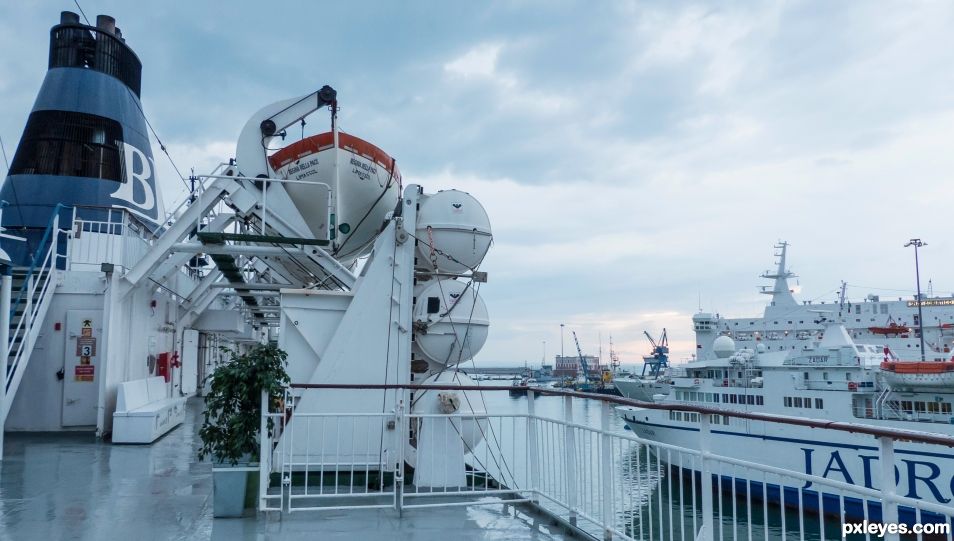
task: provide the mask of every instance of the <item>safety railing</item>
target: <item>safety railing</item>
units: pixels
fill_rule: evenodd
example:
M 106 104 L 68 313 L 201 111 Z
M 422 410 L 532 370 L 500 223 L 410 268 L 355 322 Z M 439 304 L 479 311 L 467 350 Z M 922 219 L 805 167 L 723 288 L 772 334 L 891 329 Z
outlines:
M 59 279 L 60 259 L 67 257 L 60 253 L 62 238 L 66 232 L 59 230 L 59 208 L 58 206 L 40 246 L 49 246 L 41 260 L 38 256 L 23 277 L 23 283 L 15 303 L 11 308 L 11 330 L 9 336 L 9 355 L 6 373 L 3 374 L 5 387 L 3 409 L 3 414 L 0 418 L 4 418 L 12 402 L 41 329 L 40 325 L 44 319 Z
M 126 209 L 105 207 L 97 208 L 85 207 L 75 209 L 73 214 L 70 248 L 70 269 L 99 271 L 102 263 L 109 263 L 126 268 L 131 268 L 152 246 L 156 239 L 155 233 Z M 92 219 L 86 216 L 102 215 L 102 219 Z
M 285 512 L 364 508 L 407 508 L 523 502 L 578 532 L 602 539 L 842 539 L 845 527 L 874 524 L 868 535 L 878 538 L 878 525 L 896 524 L 898 528 L 928 527 L 911 539 L 953 539 L 954 508 L 946 483 L 954 484 L 954 436 L 670 403 L 644 403 L 624 398 L 547 388 L 481 386 L 331 385 L 292 385 L 280 407 L 269 409 L 269 401 L 263 396 L 259 509 Z M 758 461 L 712 452 L 713 442 L 733 431 L 757 430 L 766 425 L 812 428 L 824 435 L 852 434 L 852 440 L 839 449 L 863 449 L 864 479 L 852 480 L 843 457 L 831 458 L 825 472 L 805 468 L 805 452 L 793 439 L 791 459 L 784 468 L 769 459 Z M 310 394 L 346 390 L 354 400 L 379 399 L 384 392 L 398 392 L 395 409 L 378 413 L 298 412 L 292 405 Z M 644 437 L 629 430 L 618 413 L 631 418 L 652 410 L 668 410 L 672 419 L 672 437 Z M 403 405 L 428 392 L 441 393 L 439 411 L 404 411 Z M 910 486 L 896 487 L 896 467 L 913 468 L 907 483 L 919 484 L 921 499 L 910 496 Z M 526 394 L 527 399 L 484 399 L 510 390 Z M 910 465 L 918 453 L 934 459 Z M 883 538 L 897 539 L 888 529 Z

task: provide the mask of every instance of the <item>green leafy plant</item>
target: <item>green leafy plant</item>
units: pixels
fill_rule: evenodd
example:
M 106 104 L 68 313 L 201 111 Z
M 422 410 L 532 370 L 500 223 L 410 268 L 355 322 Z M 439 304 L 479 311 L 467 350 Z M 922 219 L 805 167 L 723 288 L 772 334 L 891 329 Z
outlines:
M 262 390 L 269 394 L 269 404 L 282 399 L 285 387 L 291 382 L 285 368 L 287 353 L 276 346 L 258 344 L 242 355 L 225 347 L 230 356 L 230 361 L 221 365 L 211 374 L 210 391 L 205 397 L 204 421 L 199 433 L 202 444 L 197 454 L 200 460 L 210 455 L 216 462 L 228 462 L 234 465 L 249 456 L 253 462 L 259 459 L 259 445 L 258 436 L 261 420 L 261 402 Z M 272 419 L 268 419 L 268 429 L 270 434 L 273 427 Z

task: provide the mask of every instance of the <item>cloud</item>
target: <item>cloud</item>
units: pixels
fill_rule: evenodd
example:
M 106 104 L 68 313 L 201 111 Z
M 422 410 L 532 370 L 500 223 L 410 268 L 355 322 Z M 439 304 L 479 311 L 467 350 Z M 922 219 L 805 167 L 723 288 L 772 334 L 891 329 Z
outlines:
M 355 41 L 352 25 L 326 25 L 323 43 L 350 43 L 348 54 L 327 54 L 305 34 L 286 33 L 263 55 L 261 47 L 230 30 L 253 16 L 264 26 L 281 25 L 281 14 L 239 1 L 226 13 L 207 6 L 133 8 L 104 0 L 103 12 L 114 12 L 145 65 L 144 107 L 182 171 L 206 172 L 233 153 L 235 136 L 250 114 L 264 105 L 330 83 L 339 90 L 344 128 L 379 145 L 398 159 L 406 179 L 430 190 L 460 188 L 475 194 L 490 214 L 496 242 L 484 264 L 491 280 L 481 289 L 492 315 L 491 336 L 479 360 L 491 364 L 538 359 L 545 339 L 551 356 L 559 340 L 559 322 L 574 322 L 587 351 L 594 352 L 602 331 L 633 362 L 649 350 L 641 331 L 669 329 L 675 359 L 695 352 L 689 316 L 699 306 L 733 316 L 759 315 L 767 297 L 756 294 L 758 272 L 772 265 L 772 244 L 780 238 L 791 241 L 790 262 L 800 277 L 801 298 L 831 300 L 841 280 L 890 289 L 912 289 L 910 254 L 900 246 L 910 237 L 923 236 L 930 245 L 921 252 L 922 282 L 933 277 L 936 292 L 954 291 L 944 270 L 954 265 L 954 243 L 938 232 L 947 230 L 954 158 L 948 147 L 954 115 L 954 48 L 942 47 L 954 22 L 954 3 L 830 3 L 572 2 L 423 5 L 368 10 L 346 4 L 301 8 L 302 20 L 361 20 L 377 30 Z M 20 4 L 2 7 L 0 44 L 37 43 L 26 54 L 0 58 L 0 129 L 11 153 L 43 74 L 47 31 L 58 10 Z M 182 193 L 182 183 L 153 146 L 168 205 Z M 153 29 L 187 23 L 190 31 L 170 42 Z M 314 117 L 307 129 L 325 129 L 327 116 Z M 848 293 L 858 297 L 875 290 L 851 286 Z
M 444 71 L 453 76 L 465 78 L 486 78 L 493 79 L 496 75 L 497 61 L 503 45 L 499 43 L 485 43 L 474 47 L 458 57 L 451 60 L 444 65 Z M 504 84 L 513 84 L 510 80 L 504 79 Z

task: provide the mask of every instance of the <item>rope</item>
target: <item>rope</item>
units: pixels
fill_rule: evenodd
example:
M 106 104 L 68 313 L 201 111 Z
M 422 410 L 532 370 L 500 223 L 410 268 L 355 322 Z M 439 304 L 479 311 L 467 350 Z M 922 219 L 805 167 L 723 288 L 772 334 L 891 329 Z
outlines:
M 74 0 L 74 2 L 86 22 L 87 26 L 92 26 L 90 22 L 85 13 L 80 5 L 78 0 Z
M 159 145 L 161 150 L 167 157 L 183 184 L 187 191 L 190 189 L 190 186 L 169 153 L 166 147 L 156 132 L 144 111 L 138 99 L 128 87 L 125 88 L 132 98 L 134 103 L 145 121 L 147 126 Z

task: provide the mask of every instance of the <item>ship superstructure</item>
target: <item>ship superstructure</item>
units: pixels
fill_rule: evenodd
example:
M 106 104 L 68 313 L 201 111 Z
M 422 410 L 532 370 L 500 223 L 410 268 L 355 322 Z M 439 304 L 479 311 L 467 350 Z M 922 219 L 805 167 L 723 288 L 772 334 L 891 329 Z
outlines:
M 869 295 L 861 301 L 853 301 L 846 298 L 846 285 L 842 285 L 839 297 L 835 302 L 796 301 L 789 281 L 797 276 L 788 268 L 787 260 L 789 244 L 781 241 L 776 247 L 777 267 L 773 270 L 765 271 L 761 276 L 772 281 L 772 285 L 762 287 L 760 292 L 771 297 L 761 317 L 743 318 L 730 318 L 707 312 L 699 312 L 693 316 L 693 325 L 696 336 L 696 358 L 711 358 L 713 343 L 720 336 L 728 336 L 741 348 L 753 349 L 759 344 L 767 351 L 795 351 L 809 349 L 823 334 L 824 325 L 819 315 L 819 310 L 832 313 L 841 320 L 850 336 L 856 341 L 889 347 L 898 357 L 915 359 L 921 357 L 919 328 L 923 322 L 926 360 L 947 360 L 951 358 L 954 341 L 954 297 L 935 297 L 929 296 L 889 299 L 876 295 Z M 923 313 L 924 321 L 920 321 L 918 310 L 919 302 Z

